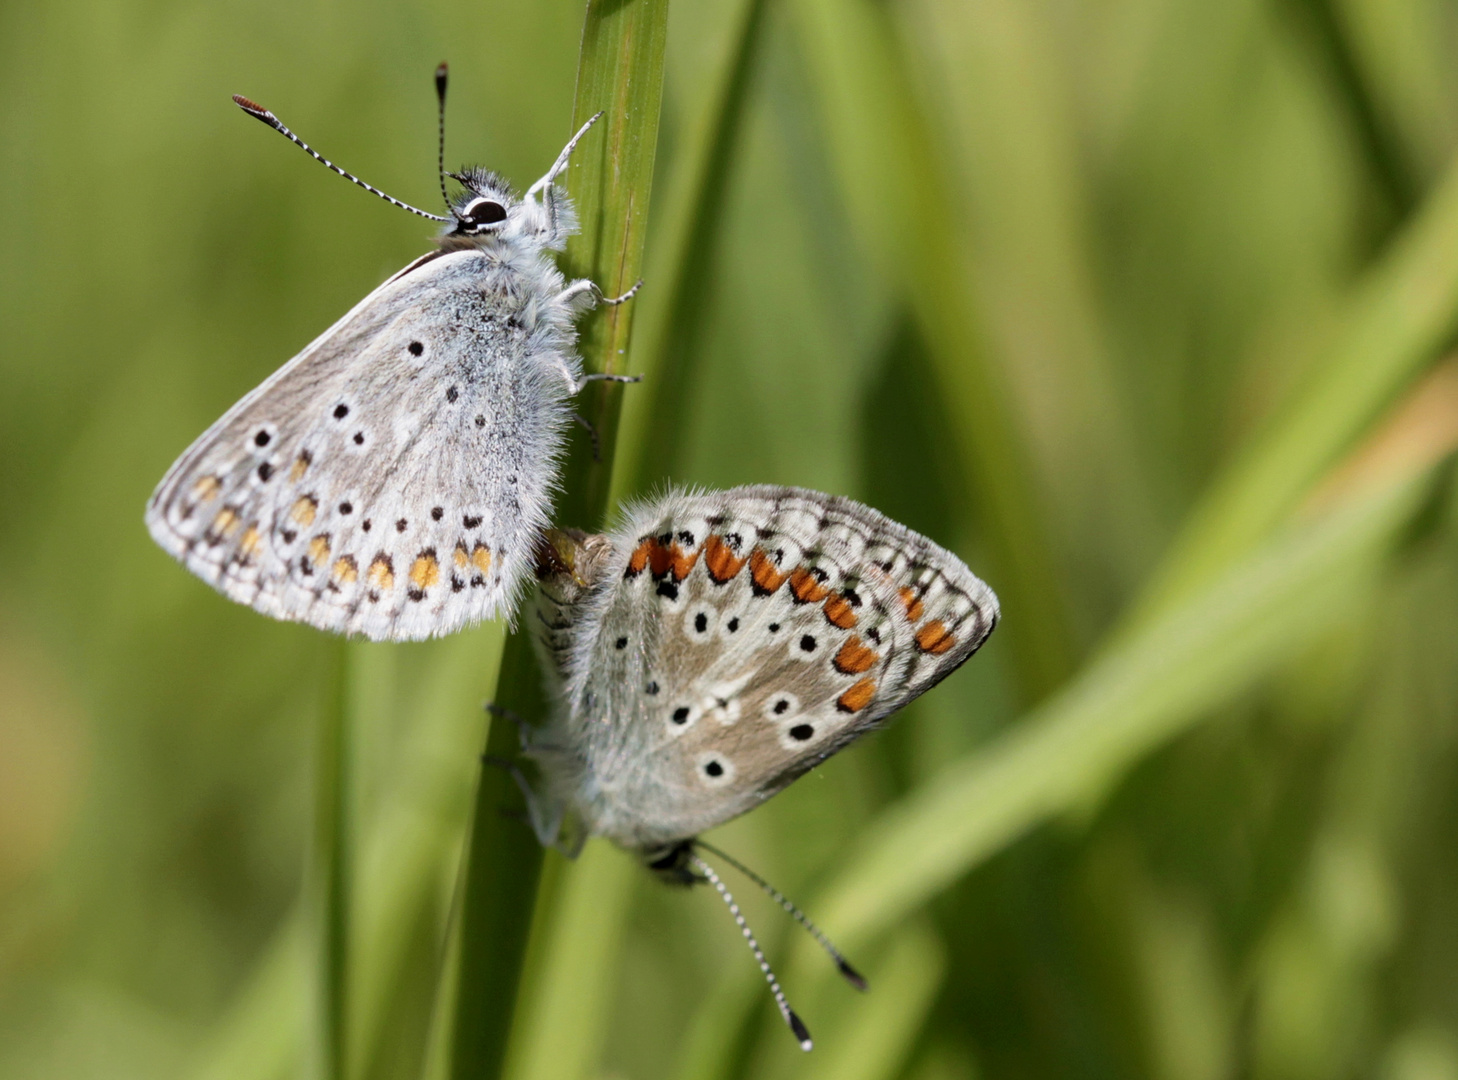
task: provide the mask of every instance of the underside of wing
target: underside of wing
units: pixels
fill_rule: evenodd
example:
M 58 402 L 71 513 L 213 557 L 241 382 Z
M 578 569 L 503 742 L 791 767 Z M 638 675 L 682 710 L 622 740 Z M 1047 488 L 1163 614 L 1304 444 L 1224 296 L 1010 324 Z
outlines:
M 635 511 L 614 538 L 618 556 L 581 617 L 587 628 L 566 666 L 573 678 L 567 693 L 591 762 L 599 830 L 638 847 L 690 836 L 755 806 L 949 674 L 985 641 L 997 618 L 996 598 L 954 555 L 859 503 L 798 489 L 755 487 L 701 495 L 671 495 Z
M 543 358 L 571 349 L 570 325 L 542 320 L 530 325 L 507 302 L 500 274 L 478 251 L 441 255 L 385 283 L 312 345 L 240 402 L 193 444 L 171 469 L 149 502 L 146 524 L 159 544 L 221 592 L 270 616 L 378 639 L 412 639 L 442 634 L 509 608 L 530 565 L 533 536 L 546 521 L 564 421 L 565 382 Z

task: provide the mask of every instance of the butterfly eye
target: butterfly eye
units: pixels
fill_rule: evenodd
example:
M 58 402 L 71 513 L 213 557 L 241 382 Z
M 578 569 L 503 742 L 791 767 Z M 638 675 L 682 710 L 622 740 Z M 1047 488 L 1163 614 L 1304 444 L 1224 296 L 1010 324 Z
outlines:
M 499 223 L 505 220 L 507 216 L 506 208 L 495 200 L 484 198 L 479 198 L 466 206 L 462 211 L 460 216 L 463 223 L 471 226 L 482 227 Z

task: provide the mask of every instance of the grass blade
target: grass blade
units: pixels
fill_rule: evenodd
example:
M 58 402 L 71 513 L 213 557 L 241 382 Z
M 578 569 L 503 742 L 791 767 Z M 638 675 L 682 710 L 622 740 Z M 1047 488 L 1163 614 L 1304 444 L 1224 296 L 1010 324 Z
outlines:
M 318 1002 L 316 1045 L 318 1075 L 328 1080 L 344 1078 L 349 1043 L 348 1020 L 349 955 L 352 894 L 351 735 L 352 724 L 349 712 L 348 673 L 351 647 L 347 641 L 331 642 L 329 657 L 332 664 L 321 708 L 315 776 L 314 848 L 312 869 L 317 922 Z
M 873 936 L 995 851 L 1043 821 L 1080 805 L 1155 747 L 1271 670 L 1323 629 L 1329 616 L 1361 593 L 1394 536 L 1420 506 L 1431 474 L 1458 441 L 1458 384 L 1446 365 L 1412 393 L 1381 430 L 1317 492 L 1322 513 L 1288 529 L 1175 606 L 1161 609 L 1122 635 L 1068 686 L 990 748 L 974 755 L 881 816 L 831 890 L 825 919 L 848 943 Z M 797 962 L 808 965 L 813 959 L 802 946 Z
M 1234 696 L 1322 630 L 1332 613 L 1353 600 L 1397 529 L 1411 516 L 1425 487 L 1424 474 L 1373 495 L 1277 541 L 1089 665 L 1077 679 L 991 748 L 954 767 L 877 820 L 831 891 L 823 920 L 847 941 L 863 940 L 888 926 L 990 854 L 1048 818 L 1078 806 L 1123 770 L 1212 708 Z
M 955 0 L 912 0 L 893 8 L 917 94 L 946 163 L 948 182 L 963 209 L 967 241 L 963 257 L 977 268 L 975 288 L 991 361 L 1003 376 L 1025 431 L 1055 544 L 1071 568 L 1073 622 L 1083 628 L 1102 624 L 1144 577 L 1165 536 L 1158 522 L 1150 465 L 1140 457 L 1136 419 L 1119 367 L 1127 360 L 1110 349 L 1110 313 L 1102 308 L 1096 271 L 1097 175 L 1077 143 L 1075 76 L 1059 64 L 1054 27 L 1039 8 L 1014 0 L 968 4 Z M 871 424 L 867 438 L 882 443 L 880 427 Z M 965 424 L 976 417 L 965 407 L 957 418 Z
M 594 1076 L 613 1006 L 612 987 L 616 985 L 620 953 L 627 926 L 627 913 L 634 885 L 645 878 L 640 865 L 616 848 L 598 840 L 587 847 L 577 862 L 558 866 L 563 879 L 557 888 L 540 964 L 533 963 L 523 995 L 522 1017 L 513 1034 L 512 1056 L 506 1071 L 511 1080 L 575 1080 Z
M 701 346 L 723 218 L 752 73 L 765 22 L 765 0 L 742 0 L 734 37 L 709 97 L 708 108 L 694 125 L 667 186 L 661 230 L 655 235 L 655 256 L 650 256 L 642 321 L 634 354 L 636 369 L 646 377 L 640 392 L 625 405 L 624 460 L 617 478 L 618 495 L 643 492 L 665 478 L 678 459 Z
M 509 775 L 490 767 L 482 769 L 474 802 L 472 825 L 467 846 L 458 947 L 459 957 L 451 1042 L 451 1075 L 457 1078 L 499 1075 L 528 938 L 543 854 L 529 827 L 503 814 L 508 808 L 519 809 L 520 798 Z M 526 716 L 544 707 L 528 642 L 520 633 L 507 640 L 495 697 L 498 702 Z M 487 741 L 488 755 L 510 757 L 516 752 L 515 735 L 508 724 L 491 724 Z
M 807 1080 L 888 1080 L 901 1074 L 911 1054 L 945 976 L 946 951 L 934 932 L 922 923 L 912 923 L 897 934 L 876 966 L 876 995 L 858 996 L 810 1061 L 797 1060 L 795 1073 Z
M 1072 670 L 1074 648 L 1055 561 L 1022 435 L 1011 409 L 1007 389 L 990 361 L 975 315 L 976 292 L 959 211 L 932 136 L 912 92 L 890 18 L 882 7 L 860 0 L 797 0 L 789 6 L 819 102 L 835 170 L 864 247 L 903 292 L 925 339 L 944 398 L 954 412 L 956 445 L 946 449 L 959 455 L 973 484 L 991 565 L 988 573 L 1010 615 L 1004 627 L 1027 699 L 1037 699 L 1059 684 Z M 888 212 L 887 193 L 895 193 L 895 213 Z
M 305 993 L 312 964 L 303 909 L 297 907 L 283 922 L 261 959 L 221 1021 L 214 1026 L 196 1055 L 196 1066 L 187 1073 L 191 1080 L 272 1080 L 300 1075 L 303 1045 L 308 1036 L 305 1025 L 309 1004 Z
M 667 0 L 592 1 L 588 5 L 582 40 L 573 125 L 603 109 L 607 116 L 574 157 L 568 181 L 584 228 L 568 249 L 563 267 L 572 275 L 590 277 L 610 296 L 626 291 L 639 274 L 659 121 Z M 476 1080 L 497 1076 L 503 1068 L 542 865 L 542 853 L 529 828 L 502 815 L 502 807 L 520 805 L 511 777 L 488 767 L 479 781 L 465 861 L 451 1048 L 451 1076 Z M 600 435 L 600 457 L 594 458 L 589 438 L 575 437 L 566 466 L 557 520 L 572 525 L 595 527 L 604 514 L 608 498 L 622 388 L 595 383 L 578 398 L 578 410 Z M 583 322 L 581 349 L 587 371 L 620 371 L 631 331 L 633 304 L 604 308 Z M 527 636 L 516 632 L 507 641 L 495 700 L 523 716 L 541 715 L 545 704 Z M 509 724 L 491 724 L 487 755 L 512 757 L 517 737 Z
M 682 434 L 680 423 L 699 356 L 698 334 L 708 299 L 708 283 L 715 261 L 720 221 L 754 59 L 764 21 L 764 0 L 745 0 L 732 16 L 735 31 L 714 85 L 672 175 L 648 267 L 633 351 L 633 370 L 645 379 L 623 399 L 623 427 L 616 442 L 620 463 L 614 474 L 614 501 L 665 478 L 665 465 L 675 461 Z M 537 912 L 548 937 L 538 957 L 528 959 L 520 1017 L 514 1029 L 507 1073 L 512 1078 L 585 1076 L 596 1066 L 608 1018 L 628 903 L 642 870 L 619 852 L 593 844 L 577 863 L 557 865 L 550 896 L 540 897 Z
M 609 296 L 624 294 L 640 277 L 660 115 L 667 25 L 667 0 L 591 0 L 586 16 L 573 122 L 582 123 L 597 110 L 606 110 L 604 138 L 574 158 L 568 180 L 583 223 L 582 233 L 568 247 L 563 268 L 571 275 L 593 278 Z M 599 383 L 590 385 L 578 401 L 579 411 L 599 431 L 602 459 L 594 461 L 580 432 L 566 471 L 559 521 L 582 527 L 597 527 L 607 508 L 623 389 Z M 584 323 L 581 351 L 588 370 L 622 372 L 637 306 L 633 303 L 600 309 Z
M 1399 392 L 1436 355 L 1458 319 L 1458 164 L 1454 164 L 1414 221 L 1359 288 L 1333 350 L 1311 386 L 1243 452 L 1203 498 L 1186 523 L 1133 616 L 1136 621 L 1173 602 L 1258 544 Z
M 1400 225 L 1417 203 L 1418 185 L 1412 175 L 1396 131 L 1386 123 L 1356 54 L 1339 5 L 1330 0 L 1285 0 L 1278 8 L 1304 31 L 1311 51 L 1322 68 L 1332 90 L 1332 99 L 1345 109 L 1351 127 L 1383 200 L 1391 225 Z

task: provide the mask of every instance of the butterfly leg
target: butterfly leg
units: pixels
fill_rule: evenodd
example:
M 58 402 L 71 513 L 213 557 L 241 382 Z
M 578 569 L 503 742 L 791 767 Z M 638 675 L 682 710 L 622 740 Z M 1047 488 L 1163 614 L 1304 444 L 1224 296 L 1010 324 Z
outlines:
M 642 381 L 642 375 L 633 376 L 605 373 L 589 373 L 579 376 L 575 375 L 564 361 L 558 360 L 559 370 L 567 385 L 569 396 L 576 396 L 589 382 L 602 381 L 620 383 L 636 383 Z
M 484 704 L 484 709 L 491 717 L 508 720 L 516 727 L 521 751 L 527 753 L 534 751 L 553 751 L 559 748 L 539 742 L 535 737 L 540 729 L 523 718 L 512 710 L 489 701 Z
M 483 764 L 504 770 L 513 780 L 523 796 L 526 806 L 525 818 L 542 846 L 559 846 L 564 810 L 560 802 L 543 796 L 535 791 L 520 766 L 513 761 L 484 753 L 481 758 Z M 502 813 L 506 816 L 520 818 L 520 812 L 504 807 Z
M 587 832 L 577 814 L 568 812 L 568 805 L 545 786 L 539 791 L 516 761 L 484 753 L 481 758 L 483 764 L 505 770 L 513 779 L 524 798 L 527 809 L 525 817 L 542 845 L 553 847 L 569 859 L 575 859 L 585 843 Z M 509 709 L 489 701 L 485 707 L 490 715 L 510 720 L 518 729 L 522 752 L 537 769 L 546 769 L 541 760 L 567 754 L 566 748 L 535 739 L 537 728 Z M 522 815 L 517 811 L 503 810 L 503 815 L 520 819 Z
M 631 299 L 639 290 L 643 284 L 643 279 L 639 278 L 629 290 L 620 296 L 613 298 L 609 298 L 602 295 L 600 288 L 598 289 L 599 295 L 599 302 L 608 305 L 619 305 Z
M 572 282 L 554 298 L 553 302 L 584 310 L 603 304 L 614 306 L 624 303 L 633 298 L 643 285 L 643 279 L 639 278 L 628 291 L 618 297 L 607 297 L 599 285 L 589 279 L 578 279 Z
M 572 418 L 577 424 L 587 431 L 592 443 L 592 457 L 594 462 L 600 462 L 600 436 L 596 427 L 584 417 L 577 413 L 573 413 Z
M 588 119 L 569 141 L 561 152 L 550 170 L 530 187 L 526 194 L 528 198 L 549 187 L 566 168 L 571 155 L 576 146 L 594 124 L 604 115 L 603 111 L 599 111 Z
M 578 143 L 592 126 L 602 117 L 603 112 L 599 111 L 587 120 L 563 149 L 549 171 L 528 189 L 525 199 L 541 193 L 547 211 L 548 221 L 547 227 L 548 241 L 555 242 L 562 238 L 559 223 L 554 181 L 566 168 L 572 153 Z

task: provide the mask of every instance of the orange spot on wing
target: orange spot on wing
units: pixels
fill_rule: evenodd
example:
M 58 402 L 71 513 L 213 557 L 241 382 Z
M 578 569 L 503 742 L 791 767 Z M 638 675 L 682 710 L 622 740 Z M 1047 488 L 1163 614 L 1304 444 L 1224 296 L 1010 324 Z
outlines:
M 842 629 L 850 629 L 856 626 L 858 619 L 850 602 L 842 595 L 835 595 L 826 600 L 824 607 L 824 613 L 828 621 Z
M 920 628 L 915 635 L 916 646 L 922 651 L 935 655 L 940 655 L 946 652 L 955 644 L 956 638 L 939 620 L 932 620 Z
M 338 559 L 333 565 L 332 574 L 335 580 L 343 584 L 352 584 L 358 579 L 358 570 L 356 561 L 352 556 L 346 555 Z
M 458 543 L 455 548 L 453 554 L 453 560 L 455 567 L 459 570 L 464 570 L 469 564 L 469 557 L 467 549 L 464 543 Z
M 749 561 L 754 589 L 757 594 L 768 595 L 777 591 L 786 580 L 787 575 L 779 571 L 770 557 L 761 548 L 755 548 L 751 553 Z
M 870 678 L 863 678 L 843 693 L 837 700 L 837 709 L 843 712 L 854 713 L 859 711 L 869 705 L 874 698 L 876 690 L 876 682 Z
M 837 653 L 833 662 L 836 669 L 845 674 L 861 674 L 870 669 L 879 659 L 879 655 L 873 650 L 864 645 L 858 636 L 853 636 L 845 642 Z
M 322 534 L 313 538 L 308 545 L 308 555 L 316 566 L 323 566 L 328 560 L 330 552 L 330 538 L 328 534 Z
M 303 496 L 297 500 L 291 509 L 290 514 L 295 522 L 304 527 L 311 526 L 316 516 L 318 505 L 317 500 L 311 496 Z
M 703 554 L 706 566 L 712 580 L 717 584 L 725 584 L 734 578 L 741 570 L 746 562 L 744 558 L 736 556 L 734 552 L 722 538 L 712 534 L 706 541 L 703 548 Z
M 303 478 L 311 462 L 310 456 L 306 453 L 301 453 L 296 459 L 291 467 L 289 475 L 289 480 L 296 483 Z
M 237 530 L 241 522 L 236 512 L 229 508 L 224 508 L 215 517 L 211 526 L 211 532 L 222 538 L 230 538 Z
M 655 538 L 651 538 L 648 542 L 648 563 L 651 574 L 657 578 L 661 578 L 668 572 L 672 558 L 672 553 L 669 548 L 663 545 Z
M 674 542 L 669 548 L 669 566 L 676 581 L 681 581 L 690 573 L 698 558 L 699 554 L 697 548 L 686 553 Z
M 642 541 L 631 555 L 627 571 L 627 576 L 632 577 L 641 574 L 648 564 L 652 545 L 654 541 L 650 538 Z
M 635 577 L 647 568 L 655 578 L 663 578 L 672 571 L 675 581 L 682 581 L 692 569 L 698 558 L 697 550 L 685 552 L 675 543 L 663 544 L 657 537 L 648 537 L 641 541 L 630 558 L 626 576 Z
M 372 587 L 382 590 L 388 590 L 392 588 L 394 583 L 393 566 L 388 556 L 381 554 L 376 556 L 371 563 L 367 573 L 367 581 Z
M 414 561 L 409 572 L 410 581 L 419 589 L 423 590 L 437 584 L 440 578 L 439 565 L 433 550 L 427 550 L 419 555 Z
M 216 476 L 207 476 L 198 480 L 193 487 L 193 494 L 199 501 L 208 502 L 218 495 L 222 487 L 221 481 Z
M 256 554 L 261 547 L 261 534 L 256 526 L 250 525 L 245 531 L 240 540 L 240 549 L 245 557 L 250 557 Z
M 797 601 L 804 603 L 817 603 L 829 596 L 830 590 L 821 584 L 810 570 L 804 567 L 797 567 L 789 576 L 791 589 Z
M 908 586 L 904 586 L 899 589 L 900 597 L 905 607 L 908 620 L 915 623 L 921 618 L 924 612 L 923 605 L 919 596 L 914 589 Z
M 483 575 L 489 572 L 492 560 L 492 554 L 488 546 L 477 541 L 470 555 L 470 563 Z

